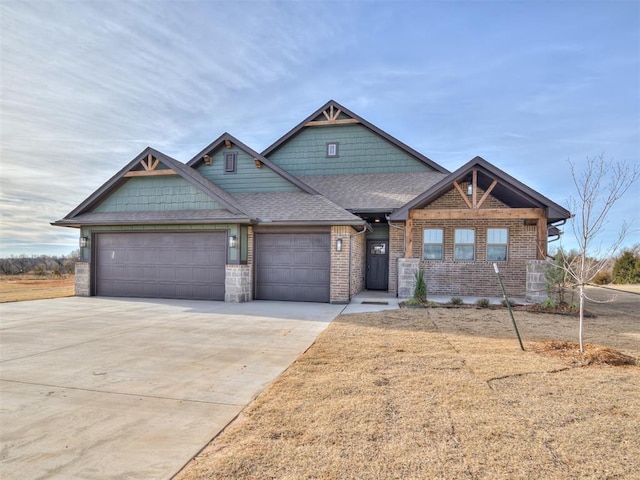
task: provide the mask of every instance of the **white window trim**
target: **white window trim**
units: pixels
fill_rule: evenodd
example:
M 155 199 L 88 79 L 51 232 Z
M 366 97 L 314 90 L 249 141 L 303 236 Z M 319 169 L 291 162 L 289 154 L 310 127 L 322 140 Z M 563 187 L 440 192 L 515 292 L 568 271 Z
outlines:
M 487 261 L 494 262 L 505 262 L 509 260 L 509 229 L 505 227 L 488 227 L 487 230 L 486 257 Z M 506 230 L 506 243 L 489 243 L 488 239 L 489 237 L 489 230 Z M 489 246 L 501 246 L 505 247 L 505 259 L 503 260 L 489 259 Z
M 444 228 L 434 228 L 423 228 L 423 238 L 422 259 L 424 261 L 431 262 L 444 260 Z M 424 249 L 425 245 L 440 245 L 441 249 L 441 253 L 440 258 L 434 259 L 429 259 L 425 257 Z M 442 241 L 438 243 L 428 243 L 424 241 L 424 232 L 428 230 L 440 230 L 441 234 Z
M 453 244 L 453 257 L 454 261 L 461 262 L 470 262 L 476 260 L 477 252 L 476 244 L 477 238 L 477 232 L 475 228 L 459 227 L 461 228 L 454 228 Z M 473 246 L 473 258 L 469 259 L 460 259 L 456 258 L 456 246 Z M 473 243 L 462 243 L 456 242 L 456 232 L 459 230 L 469 230 L 473 231 Z

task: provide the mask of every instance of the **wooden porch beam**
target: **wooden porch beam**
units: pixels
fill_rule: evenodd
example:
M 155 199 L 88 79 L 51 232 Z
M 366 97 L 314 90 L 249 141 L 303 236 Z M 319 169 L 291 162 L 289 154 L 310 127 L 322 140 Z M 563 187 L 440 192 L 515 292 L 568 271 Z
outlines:
M 546 220 L 544 209 L 538 208 L 506 208 L 502 209 L 436 209 L 410 210 L 409 219 L 437 220 L 454 219 L 472 220 L 475 219 L 535 219 Z
M 469 209 L 473 208 L 467 197 L 460 186 L 457 182 L 458 181 L 454 181 L 453 184 L 454 187 L 458 192 L 469 208 Z
M 127 177 L 150 176 L 170 175 L 174 175 L 178 174 L 173 170 L 168 169 L 164 170 L 147 170 L 129 171 L 122 176 Z
M 497 180 L 493 180 L 493 181 L 489 187 L 485 192 L 477 204 L 476 208 L 478 208 L 479 209 L 484 202 L 488 197 L 491 192 L 495 187 L 498 184 Z
M 537 222 L 536 235 L 537 233 L 537 260 L 544 260 L 547 255 L 547 223 L 545 218 L 539 218 Z
M 344 124 L 354 124 L 361 123 L 356 119 L 351 118 L 347 119 L 327 120 L 320 120 L 308 122 L 304 125 L 308 127 L 311 126 L 335 125 Z
M 472 172 L 472 204 L 474 209 L 478 209 L 477 200 L 477 169 L 473 169 Z
M 413 225 L 413 221 L 410 217 L 406 222 L 405 227 L 405 258 L 413 258 L 413 241 L 412 237 Z

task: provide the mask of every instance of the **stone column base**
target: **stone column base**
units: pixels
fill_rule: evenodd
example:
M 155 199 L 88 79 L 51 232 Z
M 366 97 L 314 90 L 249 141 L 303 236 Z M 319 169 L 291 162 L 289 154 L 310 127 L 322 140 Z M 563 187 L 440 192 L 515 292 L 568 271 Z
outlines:
M 545 272 L 550 266 L 548 262 L 544 260 L 527 260 L 526 285 L 526 294 L 525 301 L 531 303 L 541 303 L 548 299 L 546 277 Z
M 225 268 L 225 302 L 230 302 L 237 303 L 252 301 L 252 286 L 251 265 L 246 265 L 228 264 Z
M 420 266 L 420 260 L 416 258 L 398 258 L 398 298 L 408 298 L 413 297 L 415 285 L 415 276 Z
M 90 290 L 90 262 L 76 262 L 75 267 L 75 295 L 78 296 L 87 297 L 91 295 Z

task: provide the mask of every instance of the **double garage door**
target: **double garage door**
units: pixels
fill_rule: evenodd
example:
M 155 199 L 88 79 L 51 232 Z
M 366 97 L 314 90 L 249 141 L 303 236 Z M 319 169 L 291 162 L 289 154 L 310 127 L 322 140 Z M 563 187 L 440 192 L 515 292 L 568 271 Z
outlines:
M 102 296 L 114 296 L 189 299 L 224 300 L 226 252 L 226 232 L 199 232 L 197 233 L 100 233 L 96 235 L 96 257 L 95 283 L 96 294 Z
M 177 233 L 98 233 L 95 238 L 95 290 L 97 295 L 104 296 L 219 300 L 225 300 L 226 232 Z M 265 300 L 322 302 L 330 302 L 330 235 L 326 233 L 256 233 L 255 238 L 255 298 Z
M 330 302 L 330 249 L 331 245 L 330 234 L 326 233 L 256 233 L 255 238 L 255 271 L 256 277 L 255 298 L 266 300 L 320 302 Z

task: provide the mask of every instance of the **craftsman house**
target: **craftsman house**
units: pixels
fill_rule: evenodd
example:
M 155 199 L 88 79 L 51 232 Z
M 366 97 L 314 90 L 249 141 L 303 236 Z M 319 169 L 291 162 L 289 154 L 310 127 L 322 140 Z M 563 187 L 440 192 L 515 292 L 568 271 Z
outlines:
M 492 263 L 498 263 L 509 295 L 535 294 L 527 279 L 540 274 L 549 236 L 559 234 L 555 226 L 571 216 L 568 211 L 478 156 L 452 173 L 334 101 L 329 101 L 260 154 L 225 132 L 185 164 L 148 147 L 69 214 L 52 225 L 80 228 L 81 258 L 76 271 L 76 295 L 92 295 L 200 299 L 240 302 L 255 299 L 343 303 L 364 289 L 387 291 L 405 297 L 411 296 L 415 271 L 423 269 L 430 294 L 497 296 L 499 291 Z

